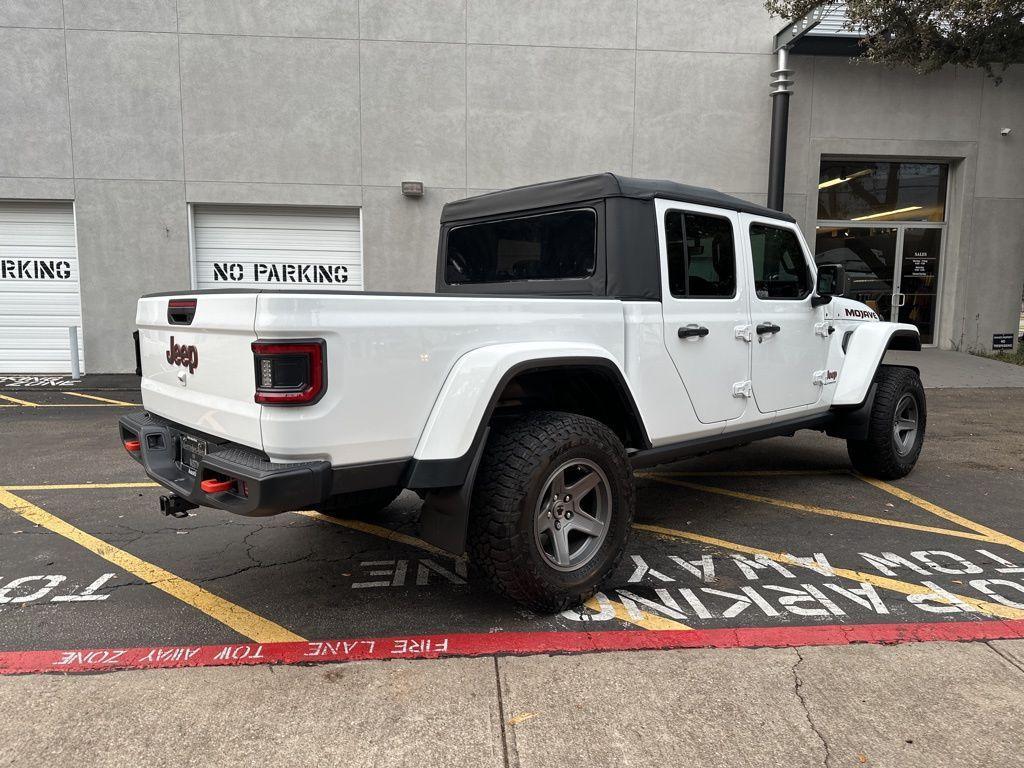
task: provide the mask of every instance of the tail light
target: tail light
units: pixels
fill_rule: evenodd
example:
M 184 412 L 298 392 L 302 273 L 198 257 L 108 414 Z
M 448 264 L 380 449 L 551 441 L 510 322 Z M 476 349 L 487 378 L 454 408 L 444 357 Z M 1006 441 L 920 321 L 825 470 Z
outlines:
M 325 392 L 327 383 L 325 344 L 321 339 L 310 340 L 253 342 L 252 347 L 254 358 L 256 383 L 255 402 L 266 405 L 306 405 L 316 403 Z

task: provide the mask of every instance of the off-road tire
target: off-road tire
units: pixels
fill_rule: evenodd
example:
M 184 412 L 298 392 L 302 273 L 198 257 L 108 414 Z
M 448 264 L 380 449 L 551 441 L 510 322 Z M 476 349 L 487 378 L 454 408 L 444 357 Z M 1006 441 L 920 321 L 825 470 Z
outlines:
M 371 517 L 388 507 L 400 494 L 403 489 L 395 487 L 380 488 L 336 494 L 315 507 L 320 512 L 338 517 L 359 518 Z
M 904 477 L 914 468 L 921 451 L 925 434 L 926 420 L 926 402 L 924 389 L 917 373 L 911 368 L 880 365 L 874 380 L 876 391 L 869 419 L 867 439 L 861 440 L 848 439 L 847 444 L 849 457 L 856 470 L 865 475 L 885 480 Z M 897 408 L 907 395 L 917 402 L 918 425 L 915 438 L 908 450 L 901 452 L 894 434 L 894 425 Z
M 468 553 L 475 572 L 495 591 L 539 613 L 554 613 L 579 604 L 592 596 L 617 567 L 625 549 L 635 512 L 635 490 L 632 470 L 623 445 L 607 426 L 591 418 L 563 412 L 541 411 L 492 427 L 475 481 L 468 532 Z M 564 463 L 582 459 L 598 465 L 606 477 L 611 503 L 607 532 L 591 560 L 571 571 L 560 571 L 550 565 L 535 544 L 536 513 L 539 496 L 551 473 Z

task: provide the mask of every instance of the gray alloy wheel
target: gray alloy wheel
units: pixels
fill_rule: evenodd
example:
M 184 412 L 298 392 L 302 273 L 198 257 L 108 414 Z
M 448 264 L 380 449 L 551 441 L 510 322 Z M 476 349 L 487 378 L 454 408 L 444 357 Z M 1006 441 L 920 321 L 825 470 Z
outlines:
M 549 566 L 563 572 L 573 571 L 587 564 L 599 551 L 607 535 L 612 511 L 612 495 L 608 479 L 600 467 L 592 461 L 582 458 L 565 462 L 551 473 L 545 482 L 538 500 L 535 516 L 534 536 L 535 544 Z
M 893 437 L 896 450 L 899 455 L 904 456 L 908 455 L 914 448 L 919 426 L 919 413 L 917 401 L 912 394 L 906 393 L 899 401 L 895 409 L 893 424 Z

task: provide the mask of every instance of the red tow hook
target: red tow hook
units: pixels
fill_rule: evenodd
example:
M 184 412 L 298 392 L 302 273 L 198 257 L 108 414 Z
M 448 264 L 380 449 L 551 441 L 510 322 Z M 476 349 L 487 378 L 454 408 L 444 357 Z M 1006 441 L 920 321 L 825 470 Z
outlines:
M 235 485 L 236 481 L 232 479 L 223 480 L 211 479 L 201 481 L 200 486 L 203 491 L 207 493 L 216 493 L 231 490 Z
M 130 452 L 137 452 L 141 450 L 141 441 L 137 440 L 126 440 L 123 444 L 126 450 Z

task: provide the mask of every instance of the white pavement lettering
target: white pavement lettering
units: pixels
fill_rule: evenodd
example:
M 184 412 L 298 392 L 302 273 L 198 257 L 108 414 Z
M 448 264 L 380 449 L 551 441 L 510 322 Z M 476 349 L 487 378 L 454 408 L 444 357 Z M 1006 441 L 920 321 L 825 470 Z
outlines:
M 125 654 L 125 650 L 95 650 L 93 651 L 69 651 L 62 653 L 60 657 L 54 662 L 54 666 L 74 666 L 100 664 L 114 664 Z
M 644 576 L 649 574 L 651 578 L 655 578 L 662 582 L 672 582 L 676 580 L 656 570 L 650 568 L 643 558 L 637 555 L 630 555 L 635 565 L 634 573 L 627 579 L 627 583 L 639 583 Z
M 390 651 L 392 655 L 414 654 L 427 653 L 443 653 L 448 651 L 448 639 L 433 640 L 429 638 L 421 639 L 409 639 L 401 638 L 393 640 L 393 645 Z
M 827 582 L 823 586 L 848 599 L 860 606 L 880 614 L 888 614 L 889 611 L 873 586 L 867 583 L 861 582 L 857 588 L 847 588 L 835 583 Z
M 17 604 L 32 602 L 46 596 L 56 587 L 66 580 L 66 575 L 34 575 L 14 579 L 2 588 L 0 588 L 0 604 L 12 603 Z M 39 581 L 46 581 L 46 583 L 35 591 L 28 594 L 11 597 L 12 593 L 16 592 L 22 586 Z
M 230 646 L 224 646 L 214 657 L 215 660 L 235 660 L 252 659 L 254 660 L 263 658 L 263 645 L 232 645 Z
M 884 552 L 880 555 L 875 555 L 870 553 L 862 552 L 859 555 L 884 575 L 892 577 L 900 576 L 895 569 L 900 567 L 904 567 L 922 575 L 930 575 L 928 571 L 912 561 L 890 552 Z
M 986 580 L 982 579 L 969 582 L 970 586 L 976 589 L 997 602 L 1006 606 L 1015 608 L 1024 609 L 1024 586 L 1008 580 L 1001 579 Z M 1011 588 L 1021 594 L 1021 598 L 1015 601 L 996 592 L 992 589 L 992 585 Z
M 363 588 L 402 587 L 406 586 L 410 563 L 416 563 L 416 586 L 427 586 L 430 582 L 430 574 L 434 573 L 450 584 L 461 585 L 466 584 L 464 563 L 460 569 L 461 561 L 456 561 L 454 573 L 429 557 L 417 560 L 404 559 L 396 560 L 364 561 L 359 564 L 361 568 L 371 568 L 364 575 L 375 577 L 389 577 L 385 580 L 381 579 L 355 582 L 350 586 L 355 589 Z
M 101 576 L 79 593 L 70 595 L 56 596 L 51 598 L 51 602 L 66 602 L 95 601 L 106 600 L 110 594 L 98 595 L 94 593 L 107 582 L 115 577 L 115 573 L 106 573 Z
M 842 616 L 846 613 L 823 593 L 812 585 L 802 583 L 803 590 L 774 585 L 766 585 L 764 589 L 785 593 L 779 599 L 779 603 L 788 611 L 796 615 L 811 617 L 833 615 Z M 807 603 L 805 602 L 816 603 L 821 607 L 808 608 L 799 606 L 798 603 Z
M 773 569 L 786 578 L 795 578 L 794 574 L 782 565 L 774 560 L 760 554 L 754 555 L 752 560 L 742 555 L 733 554 L 732 558 L 736 563 L 743 575 L 749 580 L 760 580 L 755 570 Z
M 978 549 L 977 552 L 994 561 L 1000 563 L 1006 567 L 994 569 L 1000 573 L 1024 573 L 1024 566 L 1017 566 L 1012 562 L 983 549 Z
M 659 588 L 654 590 L 660 599 L 660 603 L 634 594 L 625 590 L 617 590 L 618 595 L 630 618 L 634 621 L 639 621 L 643 618 L 643 614 L 637 605 L 638 603 L 671 619 L 684 619 L 685 615 L 667 590 L 663 588 Z
M 349 656 L 357 649 L 361 649 L 370 654 L 374 652 L 376 640 L 351 640 L 349 641 L 317 641 L 309 642 L 304 656 L 314 658 L 328 657 L 335 658 L 343 658 Z
M 756 605 L 766 616 L 776 617 L 781 614 L 750 586 L 744 586 L 740 588 L 741 594 L 728 592 L 707 588 L 700 589 L 703 593 L 734 600 L 735 602 L 720 613 L 723 618 L 731 618 L 736 616 L 752 605 Z
M 429 580 L 429 572 L 431 571 L 441 576 L 450 583 L 458 585 L 462 585 L 466 584 L 465 579 L 447 569 L 430 559 L 420 559 L 417 571 L 417 585 L 422 586 L 428 584 Z
M 668 558 L 686 571 L 699 578 L 706 583 L 712 583 L 716 581 L 714 561 L 710 555 L 703 555 L 700 559 L 694 560 L 687 560 L 673 555 Z
M 933 582 L 925 581 L 921 584 L 933 591 L 929 593 L 911 594 L 906 597 L 908 602 L 927 612 L 943 614 L 961 612 L 979 612 L 980 609 L 961 600 L 955 595 Z
M 983 569 L 972 563 L 959 555 L 946 551 L 913 551 L 910 556 L 916 559 L 936 573 L 952 575 L 971 574 L 978 574 L 983 573 Z M 947 565 L 941 565 L 934 560 L 938 557 L 947 558 L 957 563 L 960 567 L 952 568 Z
M 182 646 L 180 647 L 159 647 L 151 648 L 145 656 L 140 659 L 141 662 L 163 662 L 170 661 L 174 662 L 191 660 L 202 650 L 201 647 L 189 646 Z

